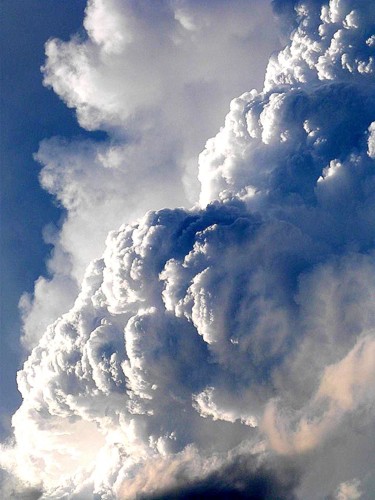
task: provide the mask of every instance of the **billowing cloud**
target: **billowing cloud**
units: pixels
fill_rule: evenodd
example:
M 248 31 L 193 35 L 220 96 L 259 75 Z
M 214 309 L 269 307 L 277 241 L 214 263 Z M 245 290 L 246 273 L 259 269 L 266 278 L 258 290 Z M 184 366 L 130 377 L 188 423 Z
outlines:
M 288 2 L 277 7 L 295 28 L 287 46 L 269 61 L 263 92 L 250 91 L 233 100 L 224 124 L 217 135 L 209 140 L 199 159 L 200 203 L 190 209 L 172 208 L 149 211 L 144 216 L 109 233 L 103 256 L 90 262 L 74 306 L 48 326 L 17 377 L 24 402 L 13 418 L 14 443 L 3 447 L 1 462 L 31 487 L 44 489 L 43 498 L 191 498 L 195 496 L 249 498 L 370 498 L 375 488 L 369 457 L 374 453 L 375 301 L 375 181 L 374 144 L 375 102 L 373 94 L 375 11 L 368 1 L 332 0 L 328 2 Z M 76 109 L 82 125 L 94 128 L 111 123 L 114 130 L 135 115 L 141 103 L 158 102 L 158 88 L 145 91 L 145 98 L 116 108 L 117 88 L 101 69 L 103 59 L 117 66 L 119 55 L 135 42 L 134 24 L 148 19 L 141 2 L 138 18 L 130 15 L 125 2 L 122 17 L 103 13 L 100 1 L 89 4 L 86 26 L 91 38 L 88 42 L 50 43 L 45 78 Z M 60 239 L 75 233 L 64 232 L 76 214 L 105 231 L 113 210 L 126 210 L 110 187 L 120 181 L 121 159 L 132 153 L 132 142 L 109 154 L 108 144 L 90 144 L 84 155 L 92 159 L 93 177 L 77 163 L 73 145 L 58 145 L 53 165 L 46 162 L 41 181 L 70 209 Z M 209 12 L 221 12 L 200 6 L 192 16 L 193 4 L 175 3 L 174 19 L 182 33 L 196 34 Z M 139 139 L 150 145 L 150 158 L 154 145 L 146 129 Z M 111 207 L 107 214 L 96 215 L 96 207 L 106 203 Z M 102 56 L 95 73 L 93 59 L 99 49 Z M 85 190 L 79 190 L 76 175 L 85 178 Z M 103 171 L 103 161 L 120 163 Z M 48 156 L 51 143 L 39 152 Z M 93 88 L 81 85 L 87 77 Z M 153 44 L 158 33 L 149 32 Z M 89 254 L 82 254 L 82 265 Z
M 272 23 L 271 6 L 259 0 L 212 1 L 207 5 L 191 0 L 167 0 L 159 2 L 138 2 L 118 0 L 89 0 L 86 9 L 83 34 L 75 36 L 68 42 L 52 39 L 46 43 L 46 61 L 43 69 L 45 85 L 50 87 L 71 107 L 75 109 L 80 125 L 88 130 L 99 130 L 103 132 L 101 141 L 79 140 L 68 142 L 60 137 L 43 141 L 35 158 L 44 166 L 40 175 L 41 185 L 55 197 L 66 213 L 61 231 L 46 239 L 54 244 L 54 252 L 48 266 L 51 277 L 39 279 L 33 297 L 25 297 L 22 303 L 25 331 L 24 342 L 28 347 L 34 346 L 49 323 L 71 306 L 88 263 L 103 253 L 106 234 L 112 229 L 141 216 L 149 209 L 190 205 L 198 200 L 197 159 L 207 138 L 216 133 L 231 99 L 251 86 L 261 87 L 264 77 L 264 70 L 269 54 L 279 46 L 275 29 L 264 29 Z M 57 295 L 52 308 L 44 305 Z

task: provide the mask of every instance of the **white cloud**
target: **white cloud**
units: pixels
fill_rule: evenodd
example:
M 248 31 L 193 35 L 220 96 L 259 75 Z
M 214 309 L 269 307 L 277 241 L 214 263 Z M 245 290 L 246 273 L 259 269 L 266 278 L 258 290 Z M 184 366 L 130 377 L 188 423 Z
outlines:
M 102 254 L 106 233 L 124 222 L 130 222 L 150 209 L 188 205 L 197 201 L 199 190 L 197 179 L 197 157 L 205 142 L 220 126 L 230 99 L 250 86 L 261 87 L 268 54 L 279 46 L 275 30 L 263 29 L 273 20 L 270 5 L 259 0 L 226 2 L 216 0 L 207 5 L 188 0 L 137 3 L 117 0 L 89 0 L 84 21 L 85 35 L 75 36 L 68 42 L 53 39 L 47 42 L 44 80 L 70 107 L 75 108 L 80 125 L 89 130 L 106 131 L 107 139 L 100 142 L 52 139 L 42 142 L 37 158 L 44 167 L 41 172 L 41 184 L 67 210 L 60 234 L 55 239 L 55 248 L 50 265 L 52 276 L 35 290 L 35 305 L 31 302 L 24 316 L 26 346 L 33 346 L 52 318 L 40 305 L 56 295 L 64 298 L 52 306 L 60 315 L 72 304 L 75 294 L 66 289 L 64 283 L 72 279 L 76 290 L 88 263 Z M 55 274 L 56 260 L 65 272 Z
M 257 427 L 257 419 L 248 415 L 244 417 L 237 413 L 237 409 L 233 404 L 229 404 L 225 400 L 223 405 L 227 405 L 227 408 L 220 407 L 215 400 L 215 387 L 208 387 L 198 394 L 193 395 L 193 406 L 203 418 L 211 418 L 214 420 L 221 420 L 233 423 L 239 421 L 242 423 L 251 427 Z
M 160 9 L 144 4 L 109 2 L 104 14 L 102 2 L 90 2 L 86 22 L 90 39 L 49 43 L 45 79 L 77 111 L 80 122 L 88 128 L 104 127 L 111 135 L 107 142 L 68 144 L 55 140 L 41 145 L 42 182 L 69 211 L 57 242 L 53 264 L 57 278 L 66 258 L 70 263 L 69 275 L 78 280 L 86 261 L 95 256 L 98 247 L 89 242 L 123 220 L 123 226 L 109 233 L 102 258 L 93 260 L 86 272 L 80 292 L 71 310 L 57 318 L 46 330 L 17 377 L 24 402 L 14 417 L 15 443 L 2 451 L 2 464 L 32 486 L 43 487 L 45 498 L 124 498 L 189 488 L 193 491 L 246 491 L 254 477 L 273 487 L 277 498 L 312 498 L 321 497 L 351 498 L 372 488 L 367 456 L 375 450 L 371 431 L 374 422 L 375 270 L 374 264 L 375 174 L 372 147 L 375 104 L 369 40 L 374 10 L 368 3 L 336 0 L 320 8 L 319 2 L 299 2 L 296 11 L 298 26 L 286 48 L 270 60 L 264 90 L 247 92 L 232 101 L 225 123 L 200 156 L 201 208 L 153 210 L 129 225 L 128 216 L 162 206 L 164 189 L 174 187 L 168 203 L 175 206 L 184 196 L 179 178 L 211 124 L 211 103 L 199 93 L 203 123 L 199 119 L 191 85 L 201 82 L 203 56 L 213 55 L 204 71 L 212 78 L 212 90 L 223 81 L 222 61 L 249 35 L 250 4 L 216 2 L 211 6 L 185 2 L 164 3 Z M 233 61 L 233 72 L 243 80 L 239 51 Z M 216 27 L 224 13 L 229 15 L 223 34 Z M 168 479 L 155 485 L 157 475 Z
M 350 481 L 340 484 L 337 490 L 336 497 L 334 497 L 338 500 L 356 500 L 360 498 L 361 498 L 360 486 L 360 482 L 358 480 L 354 479 Z

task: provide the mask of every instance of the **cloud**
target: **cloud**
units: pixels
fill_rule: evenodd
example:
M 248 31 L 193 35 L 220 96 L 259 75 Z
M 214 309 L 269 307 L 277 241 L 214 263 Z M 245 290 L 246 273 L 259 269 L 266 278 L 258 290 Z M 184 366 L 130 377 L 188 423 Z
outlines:
M 210 474 L 206 478 L 173 490 L 146 496 L 138 495 L 137 498 L 165 500 L 172 499 L 185 500 L 197 498 L 220 499 L 270 499 L 274 498 L 291 500 L 297 498 L 294 493 L 299 479 L 299 473 L 295 466 L 289 463 L 282 463 L 282 460 L 262 463 L 258 456 L 239 456 L 227 464 Z
M 361 498 L 360 486 L 360 482 L 358 480 L 354 479 L 350 481 L 340 484 L 338 488 L 337 489 L 336 496 L 337 500 L 355 500 Z
M 275 30 L 265 30 L 264 26 L 272 21 L 271 7 L 260 0 L 227 2 L 216 0 L 207 5 L 191 0 L 135 3 L 131 1 L 107 0 L 92 0 L 87 3 L 83 34 L 74 36 L 68 42 L 52 39 L 46 43 L 46 61 L 43 69 L 45 85 L 52 88 L 76 113 L 80 125 L 86 129 L 104 131 L 101 141 L 54 138 L 42 141 L 36 158 L 42 165 L 40 180 L 43 188 L 55 197 L 66 214 L 60 231 L 53 239 L 54 250 L 48 266 L 49 276 L 40 280 L 24 312 L 24 344 L 29 348 L 34 346 L 47 325 L 72 305 L 88 262 L 102 255 L 106 234 L 112 229 L 143 215 L 146 210 L 189 205 L 197 201 L 199 190 L 197 179 L 197 157 L 207 140 L 220 126 L 230 99 L 250 86 L 260 87 L 263 81 L 266 62 L 271 51 L 279 46 Z M 50 312 L 41 305 L 59 295 Z M 258 50 L 248 50 L 255 43 Z
M 283 13 L 295 28 L 287 46 L 269 61 L 263 92 L 250 91 L 233 100 L 223 128 L 207 144 L 199 159 L 200 203 L 190 208 L 154 209 L 129 224 L 125 205 L 134 195 L 134 210 L 147 210 L 147 202 L 158 204 L 158 184 L 166 169 L 152 174 L 153 152 L 169 166 L 170 149 L 152 138 L 158 127 L 143 128 L 137 143 L 105 143 L 65 144 L 55 140 L 41 146 L 39 158 L 48 158 L 52 144 L 55 152 L 42 171 L 41 180 L 69 211 L 58 240 L 70 249 L 71 276 L 78 280 L 80 267 L 92 252 L 85 233 L 77 240 L 69 225 L 85 223 L 97 235 L 122 216 L 126 223 L 108 234 L 103 255 L 89 264 L 73 307 L 50 323 L 17 376 L 24 403 L 13 418 L 15 442 L 2 450 L 1 464 L 33 487 L 43 488 L 45 498 L 191 498 L 195 496 L 230 495 L 240 498 L 304 498 L 370 494 L 374 487 L 368 457 L 374 453 L 374 367 L 375 297 L 374 224 L 375 216 L 373 138 L 375 104 L 373 94 L 372 39 L 374 12 L 369 3 L 344 0 L 297 3 Z M 147 32 L 133 27 L 149 26 L 151 14 L 165 23 L 164 33 L 188 37 L 177 46 L 179 50 L 203 36 L 199 30 L 229 8 L 220 2 L 209 8 L 190 3 L 166 4 L 156 13 L 142 5 L 109 3 L 116 11 L 103 11 L 101 2 L 90 2 L 85 25 L 90 37 L 85 41 L 74 39 L 66 44 L 49 42 L 45 78 L 76 112 L 85 127 L 113 127 L 113 139 L 124 124 L 139 122 L 138 105 L 161 107 L 160 80 L 130 101 L 118 102 L 118 88 L 101 67 L 104 60 L 122 73 L 122 52 L 136 50 L 136 40 Z M 122 186 L 123 158 L 139 159 L 147 151 L 138 171 L 146 184 Z M 226 30 L 245 30 L 246 22 L 240 22 L 235 4 Z M 151 49 L 158 38 L 163 62 L 163 41 L 152 27 L 145 44 Z M 129 193 L 124 204 L 112 188 L 118 185 Z M 91 171 L 77 161 L 77 153 L 90 160 Z M 151 191 L 151 199 L 137 203 Z M 173 157 L 181 167 L 182 155 Z M 173 170 L 176 179 L 182 170 Z
M 374 400 L 375 395 L 371 382 L 375 376 L 375 366 L 374 362 L 375 348 L 374 334 L 372 333 L 359 340 L 348 354 L 336 364 L 329 365 L 325 368 L 317 391 L 314 397 L 310 400 L 307 408 L 303 408 L 299 417 L 296 430 L 290 435 L 285 428 L 286 422 L 279 418 L 273 402 L 269 403 L 265 413 L 264 428 L 270 439 L 272 446 L 283 453 L 288 453 L 305 451 L 315 447 L 334 429 L 338 427 L 340 421 L 347 412 L 352 412 L 360 406 L 364 407 L 370 405 Z M 298 418 L 298 412 L 293 416 Z
M 0 471 L 1 486 L 0 490 L 2 497 L 11 500 L 39 500 L 42 496 L 43 492 L 31 487 L 30 488 L 20 481 L 18 481 L 15 477 L 5 473 L 4 471 Z

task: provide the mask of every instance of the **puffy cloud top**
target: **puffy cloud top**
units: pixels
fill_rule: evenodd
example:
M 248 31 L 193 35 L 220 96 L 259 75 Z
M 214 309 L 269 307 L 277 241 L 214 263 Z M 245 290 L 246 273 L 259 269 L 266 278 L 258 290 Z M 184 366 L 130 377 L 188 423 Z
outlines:
M 90 0 L 87 5 L 83 31 L 69 41 L 49 40 L 46 45 L 47 58 L 43 69 L 45 85 L 51 87 L 68 106 L 75 109 L 80 125 L 89 130 L 103 131 L 100 141 L 78 139 L 69 142 L 58 137 L 43 141 L 36 156 L 43 166 L 40 176 L 42 186 L 57 199 L 66 214 L 60 231 L 46 231 L 46 237 L 55 247 L 48 265 L 52 279 L 41 277 L 36 285 L 34 297 L 24 296 L 22 303 L 25 328 L 24 343 L 30 348 L 36 344 L 47 325 L 71 306 L 88 263 L 103 254 L 105 238 L 109 230 L 143 215 L 147 210 L 190 205 L 198 200 L 197 159 L 208 137 L 216 133 L 231 99 L 251 86 L 261 87 L 268 54 L 279 45 L 275 30 L 263 29 L 272 19 L 271 6 L 261 0 L 210 1 L 208 5 L 192 0 L 165 0 L 157 2 L 136 2 L 129 0 Z M 52 296 L 60 298 L 47 306 Z M 257 51 L 250 49 L 256 43 Z
M 15 445 L 3 449 L 2 462 L 32 487 L 44 488 L 43 498 L 190 498 L 194 495 L 236 495 L 240 498 L 329 498 L 370 498 L 375 487 L 368 457 L 375 449 L 372 430 L 374 422 L 375 270 L 375 196 L 373 64 L 375 9 L 369 2 L 343 0 L 293 3 L 296 27 L 286 48 L 270 59 L 263 92 L 251 91 L 233 100 L 223 127 L 200 155 L 201 207 L 152 211 L 136 222 L 109 233 L 103 257 L 90 263 L 73 308 L 50 325 L 17 377 L 24 402 L 14 417 Z M 82 123 L 104 121 L 114 113 L 119 120 L 139 104 L 134 100 L 119 110 L 103 105 L 99 115 L 91 103 L 91 90 L 79 84 L 94 42 L 114 65 L 119 52 L 128 49 L 138 35 L 134 27 L 146 19 L 142 2 L 136 18 L 129 14 L 127 1 L 114 18 L 98 1 L 89 2 L 86 26 L 92 41 L 87 45 L 50 43 L 46 77 L 75 108 Z M 193 37 L 207 20 L 206 7 L 180 2 L 173 12 L 180 31 L 172 34 Z M 54 65 L 59 59 L 74 66 L 70 75 L 76 83 L 76 92 L 67 94 L 72 82 L 61 80 Z M 145 90 L 145 99 L 158 100 L 157 88 Z M 150 48 L 159 33 L 149 32 Z M 167 22 L 165 36 L 172 36 Z M 74 46 L 74 60 L 67 56 Z M 114 32 L 110 41 L 104 34 Z
M 268 66 L 263 93 L 253 91 L 233 100 L 224 126 L 215 138 L 208 141 L 206 149 L 200 156 L 201 201 L 204 205 L 215 199 L 244 191 L 252 193 L 257 209 L 260 202 L 255 200 L 265 197 L 275 199 L 277 205 L 291 197 L 293 205 L 298 198 L 305 204 L 314 203 L 318 193 L 323 195 L 323 183 L 317 189 L 316 182 L 326 178 L 332 161 L 351 162 L 363 152 L 363 161 L 369 165 L 368 156 L 365 152 L 365 143 L 368 139 L 368 130 L 372 130 L 374 104 L 372 88 L 374 80 L 374 49 L 373 38 L 375 13 L 373 4 L 366 2 L 332 2 L 319 8 L 304 2 L 295 7 L 299 24 L 286 48 L 271 58 Z M 362 176 L 355 175 L 356 182 L 362 180 Z M 372 142 L 370 138 L 369 151 L 371 156 Z

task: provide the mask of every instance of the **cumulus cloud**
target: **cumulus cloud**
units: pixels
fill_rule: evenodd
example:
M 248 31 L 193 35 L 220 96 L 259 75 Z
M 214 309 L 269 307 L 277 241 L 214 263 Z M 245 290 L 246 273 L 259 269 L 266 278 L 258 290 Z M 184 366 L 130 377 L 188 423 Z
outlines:
M 263 90 L 247 92 L 233 100 L 224 124 L 216 136 L 208 141 L 199 159 L 200 203 L 189 209 L 171 208 L 150 211 L 133 223 L 126 223 L 108 234 L 103 255 L 90 263 L 73 307 L 49 325 L 17 376 L 24 403 L 13 418 L 14 444 L 2 447 L 1 464 L 31 487 L 44 489 L 43 498 L 207 498 L 331 498 L 370 498 L 375 488 L 369 457 L 374 453 L 375 300 L 375 198 L 373 62 L 375 11 L 369 2 L 349 0 L 274 2 L 292 30 L 287 46 L 270 59 Z M 121 69 L 120 53 L 134 48 L 139 22 L 149 23 L 147 8 L 141 3 L 138 10 L 125 3 L 115 17 L 98 2 L 90 2 L 87 13 L 88 41 L 50 42 L 45 72 L 47 80 L 77 113 L 83 126 L 95 128 L 112 123 L 115 133 L 137 115 L 140 104 L 160 103 L 158 89 L 145 89 L 145 99 L 115 106 L 118 89 L 101 68 L 104 60 Z M 42 170 L 42 183 L 70 209 L 59 239 L 72 237 L 68 226 L 87 217 L 87 224 L 98 225 L 103 232 L 126 208 L 110 188 L 122 180 L 122 158 L 140 158 L 142 149 L 130 142 L 109 148 L 108 144 L 79 145 L 91 160 L 93 176 L 76 161 L 75 146 L 58 144 L 53 162 Z M 227 9 L 236 17 L 237 10 L 219 2 L 213 8 L 173 2 L 173 23 L 179 23 L 178 36 L 199 37 L 201 27 Z M 138 138 L 151 146 L 140 168 L 144 176 L 151 170 L 154 140 L 147 141 L 157 128 L 150 127 Z M 77 254 L 70 254 L 73 276 L 78 279 Z M 50 144 L 42 146 L 39 155 L 49 155 Z M 150 30 L 150 45 L 160 35 Z M 85 246 L 81 264 L 91 255 Z M 239 30 L 247 26 L 234 17 Z M 148 193 L 147 178 L 140 192 Z M 68 248 L 81 243 L 72 238 Z M 85 178 L 83 191 L 77 178 Z M 87 77 L 93 87 L 81 84 Z M 156 204 L 157 186 L 151 198 Z M 165 10 L 153 14 L 164 18 Z M 60 78 L 69 69 L 69 78 Z
M 358 480 L 354 479 L 354 480 L 350 481 L 340 484 L 337 490 L 335 498 L 338 500 L 356 500 L 360 498 L 361 498 L 361 493 L 359 488 L 360 484 Z
M 264 70 L 269 54 L 279 46 L 276 30 L 263 28 L 273 22 L 270 4 L 258 0 L 212 1 L 207 5 L 191 0 L 166 0 L 158 3 L 111 0 L 89 0 L 86 8 L 83 34 L 74 36 L 69 42 L 53 39 L 46 43 L 46 61 L 43 69 L 45 85 L 50 87 L 71 107 L 75 109 L 80 125 L 86 129 L 104 131 L 102 141 L 70 141 L 54 138 L 43 141 L 36 157 L 43 167 L 40 176 L 42 186 L 55 197 L 66 214 L 61 230 L 53 239 L 54 251 L 48 267 L 49 279 L 40 278 L 33 297 L 26 297 L 22 303 L 25 329 L 24 343 L 29 347 L 34 346 L 49 323 L 71 306 L 88 263 L 102 254 L 107 232 L 125 222 L 130 222 L 151 209 L 189 205 L 196 202 L 199 192 L 197 177 L 197 158 L 206 141 L 220 126 L 230 100 L 249 86 L 261 87 L 264 77 Z M 42 306 L 54 296 L 59 296 L 50 309 Z

